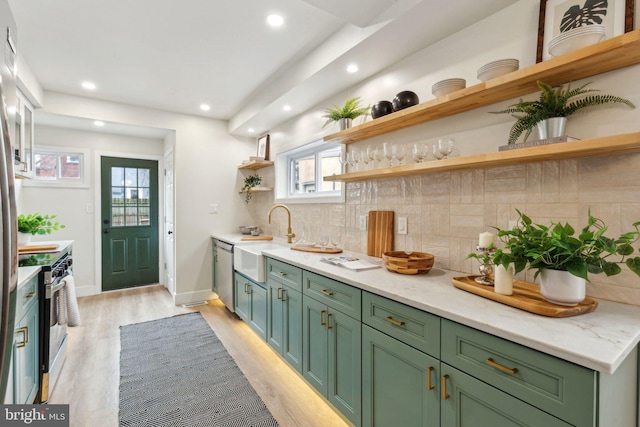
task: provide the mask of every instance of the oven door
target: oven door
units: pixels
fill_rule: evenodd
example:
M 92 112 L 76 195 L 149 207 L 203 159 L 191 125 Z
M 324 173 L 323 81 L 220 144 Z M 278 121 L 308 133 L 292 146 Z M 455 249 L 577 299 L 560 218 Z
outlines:
M 44 347 L 41 351 L 43 366 L 40 395 L 40 402 L 44 403 L 48 402 L 49 395 L 56 382 L 66 355 L 67 335 L 66 312 L 66 297 L 64 291 L 66 282 L 63 279 L 66 275 L 56 279 L 51 285 L 46 285 L 45 293 L 46 294 L 44 319 L 47 321 L 41 323 L 46 329 L 43 334 L 44 340 L 42 340 Z

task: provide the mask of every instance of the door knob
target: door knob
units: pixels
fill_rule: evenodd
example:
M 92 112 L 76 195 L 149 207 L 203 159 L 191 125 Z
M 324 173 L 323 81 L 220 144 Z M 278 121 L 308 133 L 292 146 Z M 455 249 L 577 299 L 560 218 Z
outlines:
M 109 234 L 110 232 L 111 231 L 107 228 L 105 228 L 104 230 L 103 228 L 103 233 L 105 234 Z
M 171 235 L 173 234 L 173 231 L 167 231 L 169 232 L 166 234 Z

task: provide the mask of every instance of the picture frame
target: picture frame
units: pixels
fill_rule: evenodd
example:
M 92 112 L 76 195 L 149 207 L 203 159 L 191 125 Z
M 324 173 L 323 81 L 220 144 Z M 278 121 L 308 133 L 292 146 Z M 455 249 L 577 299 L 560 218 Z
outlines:
M 606 30 L 605 40 L 633 30 L 634 24 L 635 0 L 540 0 L 539 21 L 536 59 L 536 63 L 553 58 L 548 52 L 549 42 L 561 33 L 560 26 L 563 17 L 570 13 L 569 8 L 573 10 L 577 7 L 582 9 L 589 8 L 593 11 L 594 22 L 605 26 Z M 584 17 L 584 13 L 579 16 Z
M 257 156 L 262 158 L 263 156 L 264 160 L 269 160 L 269 153 L 270 135 L 268 134 L 264 134 L 266 135 L 260 136 L 257 140 Z

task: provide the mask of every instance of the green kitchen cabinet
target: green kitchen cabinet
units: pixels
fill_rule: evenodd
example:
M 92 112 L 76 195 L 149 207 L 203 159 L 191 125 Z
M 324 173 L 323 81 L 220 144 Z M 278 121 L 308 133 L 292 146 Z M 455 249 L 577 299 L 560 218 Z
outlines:
M 362 400 L 362 426 L 375 427 L 399 426 L 406 427 L 436 427 L 440 425 L 440 361 L 435 358 L 366 325 L 362 326 Z
M 268 283 L 268 296 L 269 312 L 267 330 L 267 341 L 272 348 L 278 353 L 298 372 L 302 374 L 302 294 L 285 285 Z
M 16 316 L 13 351 L 14 404 L 32 404 L 39 389 L 39 329 L 38 292 L 38 276 L 36 275 L 20 288 L 17 295 Z
M 338 410 L 356 426 L 361 426 L 361 350 L 362 336 L 360 320 L 352 317 L 335 308 L 344 306 L 343 296 L 350 295 L 348 299 L 360 306 L 360 290 L 338 282 L 305 271 L 303 275 L 304 279 L 303 294 L 303 377 L 323 395 Z M 320 301 L 310 296 L 307 291 L 318 286 L 327 293 L 320 293 Z M 338 295 L 339 302 L 332 301 L 331 297 Z M 340 289 L 337 293 L 331 291 Z M 312 295 L 319 295 L 312 291 Z
M 235 298 L 234 309 L 237 315 L 245 321 L 262 339 L 266 340 L 267 322 L 267 289 L 255 282 L 236 272 L 234 278 L 234 288 Z

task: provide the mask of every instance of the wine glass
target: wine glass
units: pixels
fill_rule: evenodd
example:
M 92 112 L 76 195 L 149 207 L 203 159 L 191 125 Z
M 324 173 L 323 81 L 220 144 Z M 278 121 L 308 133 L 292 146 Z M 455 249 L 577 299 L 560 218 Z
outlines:
M 446 159 L 450 155 L 453 150 L 454 144 L 454 140 L 451 138 L 440 138 L 437 143 L 438 149 L 442 155 L 443 157 L 441 158 Z
M 372 145 L 368 145 L 366 148 L 366 150 L 368 157 L 371 162 L 372 166 L 372 168 L 375 168 L 376 154 L 376 150 Z
M 341 232 L 339 231 L 335 231 L 331 236 L 331 243 L 333 247 L 334 251 L 335 249 L 336 251 L 341 244 L 342 238 Z
M 348 164 L 348 153 L 344 149 L 340 151 L 339 158 L 339 162 L 343 167 L 342 169 L 344 170 L 344 165 Z
M 428 150 L 428 144 L 424 144 L 416 143 L 413 146 L 412 152 L 413 156 L 413 160 L 419 163 L 423 162 L 426 159 Z
M 438 144 L 434 144 L 432 148 L 432 153 L 436 160 L 440 160 L 444 158 L 444 155 L 440 150 L 438 146 Z
M 364 150 L 360 152 L 360 162 L 363 166 L 363 170 L 364 168 L 366 170 L 370 159 L 368 153 Z
M 378 166 L 380 166 L 382 161 L 383 155 L 383 154 L 382 150 L 378 147 L 377 146 L 374 150 L 374 157 L 377 162 L 378 162 Z
M 406 153 L 406 148 L 404 144 L 399 144 L 393 143 L 392 146 L 392 152 L 393 156 L 397 159 L 398 163 L 398 165 L 402 165 L 402 159 L 405 157 Z
M 351 159 L 351 165 L 354 169 L 354 171 L 358 171 L 359 169 L 358 165 L 360 160 L 359 153 L 359 151 L 355 148 L 353 148 L 350 153 Z
M 318 243 L 321 247 L 322 251 L 325 251 L 330 240 L 328 235 L 326 234 L 321 234 L 319 237 L 319 239 Z
M 387 142 L 383 142 L 383 151 L 384 157 L 388 158 L 389 165 L 387 166 L 391 167 L 392 166 L 393 154 L 392 147 L 391 143 Z

